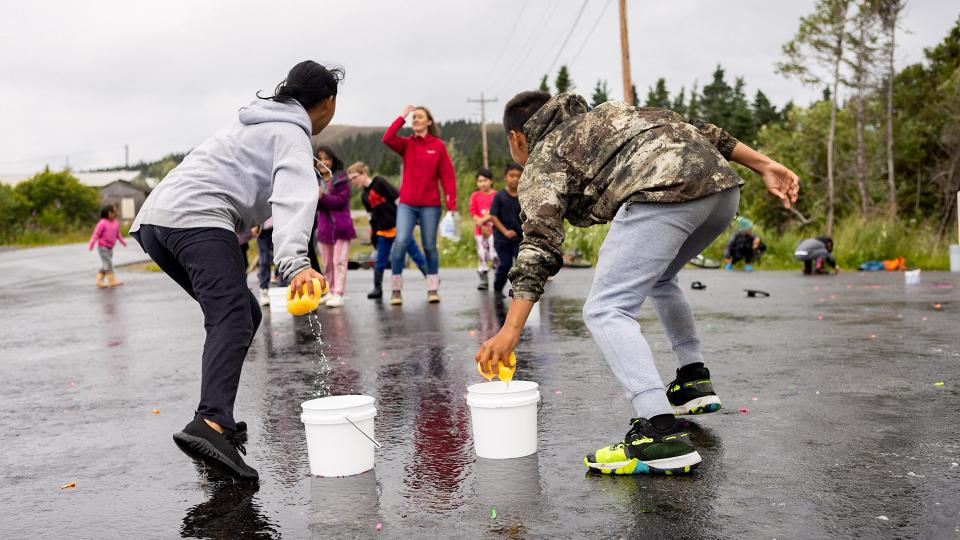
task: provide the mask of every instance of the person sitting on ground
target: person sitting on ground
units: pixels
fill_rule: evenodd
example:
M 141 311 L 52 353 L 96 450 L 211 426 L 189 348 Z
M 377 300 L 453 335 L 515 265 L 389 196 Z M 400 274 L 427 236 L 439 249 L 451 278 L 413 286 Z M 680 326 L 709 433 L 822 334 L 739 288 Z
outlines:
M 834 273 L 839 273 L 839 267 L 833 254 L 834 243 L 831 237 L 817 237 L 802 240 L 798 243 L 795 249 L 795 259 L 804 263 L 803 274 L 808 275 L 814 274 L 819 275 L 829 274 L 830 272 L 824 266 L 829 265 L 834 269 Z
M 499 263 L 496 272 L 494 283 L 494 291 L 497 298 L 503 297 L 503 289 L 506 284 L 509 273 L 518 254 L 523 235 L 521 224 L 521 209 L 518 197 L 518 186 L 524 168 L 516 163 L 511 163 L 506 166 L 504 176 L 504 188 L 498 191 L 494 197 L 490 209 L 490 215 L 494 230 L 494 245 Z
M 259 473 L 243 461 L 247 436 L 246 423 L 234 421 L 234 409 L 243 363 L 262 317 L 258 301 L 246 284 L 246 265 L 235 234 L 265 222 L 272 214 L 274 220 L 275 260 L 284 280 L 290 281 L 290 293 L 306 288 L 309 295 L 318 295 L 313 279 L 324 289 L 325 277 L 312 269 L 306 253 L 319 197 L 310 136 L 319 134 L 334 117 L 338 85 L 343 76 L 343 69 L 329 69 L 309 59 L 294 66 L 272 96 L 261 98 L 240 109 L 239 118 L 192 150 L 165 178 L 144 202 L 130 231 L 154 262 L 198 302 L 203 313 L 206 336 L 202 352 L 200 398 L 194 419 L 172 437 L 179 448 L 190 457 L 241 481 L 257 482 Z
M 489 286 L 489 270 L 497 267 L 497 257 L 494 250 L 493 233 L 493 225 L 490 219 L 490 209 L 496 192 L 492 189 L 493 181 L 493 174 L 488 168 L 479 168 L 476 181 L 478 190 L 472 193 L 469 202 L 469 210 L 474 222 L 474 233 L 478 258 L 478 273 L 479 279 L 478 290 L 487 290 Z
M 354 186 L 361 190 L 361 200 L 370 217 L 371 241 L 376 250 L 376 254 L 373 279 L 375 288 L 366 296 L 370 299 L 382 299 L 382 285 L 384 272 L 390 265 L 390 254 L 396 235 L 397 200 L 399 196 L 399 190 L 386 179 L 380 176 L 370 177 L 370 171 L 366 164 L 358 161 L 347 168 L 347 174 Z M 416 241 L 411 240 L 408 244 L 407 253 L 425 277 L 427 274 L 426 261 Z
M 745 262 L 744 271 L 753 271 L 752 263 L 756 260 L 757 262 L 767 246 L 754 233 L 752 221 L 741 216 L 736 219 L 738 229 L 731 237 L 724 251 L 725 270 L 733 270 L 735 266 L 741 260 Z
M 590 110 L 584 97 L 566 92 L 552 97 L 547 92 L 521 92 L 506 104 L 503 121 L 513 159 L 526 167 L 519 186 L 523 239 L 510 277 L 513 297 L 502 330 L 483 344 L 475 357 L 482 372 L 493 373 L 515 350 L 525 323 L 547 280 L 562 267 L 564 220 L 579 228 L 612 222 L 600 251 L 592 287 L 582 311 L 586 325 L 638 413 L 622 441 L 586 455 L 583 462 L 590 470 L 610 474 L 687 473 L 702 461 L 676 415 L 713 412 L 721 408 L 704 361 L 690 306 L 678 284 L 677 272 L 725 231 L 738 209 L 741 181 L 727 160 L 740 163 L 758 173 L 769 191 L 787 207 L 799 196 L 799 178 L 784 166 L 746 146 L 723 129 L 660 108 L 632 107 L 621 101 L 609 101 Z M 665 389 L 636 318 L 647 295 L 653 299 L 654 306 L 678 357 L 677 378 Z
M 116 279 L 112 259 L 114 246 L 118 242 L 126 248 L 126 242 L 122 235 L 117 217 L 115 205 L 109 204 L 102 207 L 100 214 L 101 218 L 95 227 L 89 242 L 89 250 L 93 251 L 95 244 L 101 260 L 101 268 L 96 275 L 96 284 L 97 288 L 116 287 L 124 284 Z

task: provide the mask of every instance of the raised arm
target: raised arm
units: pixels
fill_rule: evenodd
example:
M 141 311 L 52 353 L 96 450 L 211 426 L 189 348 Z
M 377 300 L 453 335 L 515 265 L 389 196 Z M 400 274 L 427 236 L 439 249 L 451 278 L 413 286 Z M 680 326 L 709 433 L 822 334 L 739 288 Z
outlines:
M 404 108 L 401 114 L 388 128 L 382 138 L 382 142 L 402 157 L 403 156 L 409 139 L 396 135 L 403 126 L 405 122 L 405 117 L 414 109 L 409 105 Z

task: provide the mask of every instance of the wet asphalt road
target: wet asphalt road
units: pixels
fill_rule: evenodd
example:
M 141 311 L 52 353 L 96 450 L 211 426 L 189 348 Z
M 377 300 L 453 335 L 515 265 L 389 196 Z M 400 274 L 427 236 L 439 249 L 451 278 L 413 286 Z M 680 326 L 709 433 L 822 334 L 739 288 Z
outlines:
M 198 396 L 202 321 L 198 307 L 163 274 L 121 273 L 128 285 L 115 290 L 96 290 L 88 273 L 58 273 L 37 284 L 20 281 L 0 287 L 0 471 L 0 537 L 163 538 L 182 536 L 221 538 L 242 537 L 633 538 L 960 537 L 960 275 L 925 273 L 920 286 L 904 287 L 902 274 L 842 274 L 836 277 L 805 278 L 795 272 L 731 273 L 718 270 L 684 270 L 679 277 L 695 310 L 708 363 L 724 407 L 719 413 L 696 418 L 691 430 L 704 462 L 690 477 L 597 477 L 584 474 L 583 453 L 623 438 L 632 409 L 581 323 L 580 308 L 590 284 L 591 270 L 564 270 L 552 283 L 518 350 L 517 378 L 540 383 L 539 454 L 504 462 L 477 459 L 473 452 L 465 387 L 479 381 L 472 358 L 479 342 L 496 331 L 499 312 L 490 295 L 475 291 L 472 271 L 443 271 L 443 303 L 427 306 L 422 281 L 413 275 L 402 310 L 366 300 L 370 271 L 350 271 L 347 307 L 319 314 L 330 371 L 322 376 L 308 322 L 266 313 L 244 369 L 236 415 L 250 424 L 249 462 L 261 472 L 259 490 L 206 482 L 169 438 L 190 419 Z M 377 452 L 376 471 L 337 480 L 310 477 L 299 406 L 325 384 L 336 394 L 365 393 L 377 398 L 376 436 L 385 446 Z M 639 317 L 665 380 L 671 380 L 676 363 L 651 307 Z M 746 298 L 743 287 L 771 291 L 771 299 Z M 695 279 L 709 286 L 705 291 L 688 290 Z

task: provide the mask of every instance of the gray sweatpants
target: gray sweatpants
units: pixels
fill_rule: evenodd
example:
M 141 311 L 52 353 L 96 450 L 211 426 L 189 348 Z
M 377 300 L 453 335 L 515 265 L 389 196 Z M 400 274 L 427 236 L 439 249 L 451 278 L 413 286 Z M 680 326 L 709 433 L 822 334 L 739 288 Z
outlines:
M 113 249 L 98 245 L 97 250 L 101 260 L 101 267 L 100 271 L 106 273 L 113 272 L 114 270 L 112 261 L 112 257 Z
M 723 233 L 735 215 L 739 201 L 739 187 L 703 198 L 683 203 L 636 203 L 623 206 L 615 216 L 601 249 L 592 287 L 583 309 L 584 321 L 614 373 L 621 382 L 639 417 L 646 418 L 661 414 L 672 414 L 672 408 L 667 399 L 664 385 L 657 372 L 651 350 L 635 320 L 646 297 L 650 296 L 659 319 L 671 341 L 680 366 L 703 361 L 700 343 L 690 307 L 677 282 L 678 271 Z

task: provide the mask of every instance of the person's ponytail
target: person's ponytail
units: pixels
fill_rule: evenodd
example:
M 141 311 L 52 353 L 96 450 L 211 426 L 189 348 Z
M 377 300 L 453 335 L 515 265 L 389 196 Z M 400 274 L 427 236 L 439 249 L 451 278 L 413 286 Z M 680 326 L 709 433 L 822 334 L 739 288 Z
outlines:
M 262 96 L 257 92 L 257 98 L 285 102 L 295 101 L 301 104 L 305 109 L 309 109 L 321 102 L 337 95 L 338 85 L 343 79 L 345 75 L 343 68 L 337 67 L 328 68 L 314 61 L 309 60 L 298 63 L 290 70 L 285 80 L 277 85 L 273 96 Z

